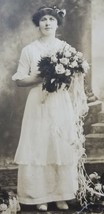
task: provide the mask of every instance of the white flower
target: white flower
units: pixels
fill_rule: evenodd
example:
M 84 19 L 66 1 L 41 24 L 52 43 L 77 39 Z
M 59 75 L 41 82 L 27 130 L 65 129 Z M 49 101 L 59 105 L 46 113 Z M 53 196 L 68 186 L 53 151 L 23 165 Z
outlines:
M 73 61 L 70 66 L 71 67 L 73 68 L 78 66 L 78 65 L 77 61 Z
M 65 47 L 64 48 L 65 51 L 69 51 L 71 47 L 70 45 L 66 43 Z
M 66 15 L 66 10 L 65 9 L 62 9 L 58 11 L 61 12 L 63 17 Z
M 82 63 L 82 67 L 85 72 L 86 74 L 89 68 L 90 68 L 88 63 L 85 59 Z
M 64 54 L 64 56 L 69 58 L 70 56 L 71 58 L 71 52 L 69 50 L 65 50 L 63 54 Z
M 70 47 L 70 51 L 74 54 L 76 54 L 76 49 L 72 47 Z
M 51 61 L 55 63 L 57 63 L 58 60 L 56 56 L 54 55 L 51 56 Z
M 71 74 L 71 73 L 70 69 L 66 69 L 65 72 L 65 76 L 70 76 Z
M 69 62 L 70 61 L 66 58 L 61 58 L 60 61 L 63 65 L 67 65 Z
M 97 183 L 95 186 L 94 190 L 99 191 L 97 192 L 101 192 L 102 187 L 101 184 L 102 183 Z
M 77 61 L 78 60 L 78 56 L 76 55 L 72 58 Z
M 51 83 L 53 83 L 55 80 L 56 79 L 51 79 Z
M 3 203 L 1 204 L 0 205 L 0 211 L 6 211 L 7 209 L 7 205 Z
M 63 65 L 61 64 L 57 64 L 55 67 L 56 72 L 57 74 L 61 74 L 65 73 L 65 69 Z
M 81 52 L 77 52 L 77 54 L 78 58 L 82 58 L 83 57 L 83 53 Z
M 49 52 L 44 56 L 45 55 L 42 56 L 41 54 L 41 58 L 45 57 L 49 57 L 49 59 L 52 55 L 53 54 Z

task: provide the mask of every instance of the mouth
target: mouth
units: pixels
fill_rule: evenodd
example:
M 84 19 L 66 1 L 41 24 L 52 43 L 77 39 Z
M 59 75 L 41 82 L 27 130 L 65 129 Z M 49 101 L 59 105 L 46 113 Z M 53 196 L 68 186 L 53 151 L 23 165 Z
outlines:
M 45 30 L 49 30 L 53 29 L 48 27 L 46 28 L 45 29 Z

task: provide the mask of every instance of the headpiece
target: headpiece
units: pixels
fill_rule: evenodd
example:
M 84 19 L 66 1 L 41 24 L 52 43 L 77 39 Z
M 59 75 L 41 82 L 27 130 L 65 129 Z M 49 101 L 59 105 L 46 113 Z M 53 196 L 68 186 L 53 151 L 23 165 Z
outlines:
M 66 14 L 66 10 L 64 9 L 60 9 L 56 6 L 50 7 L 44 7 L 46 6 L 39 8 L 37 12 L 33 15 L 32 19 L 33 23 L 37 26 L 39 26 L 39 22 L 42 16 L 47 15 L 48 14 L 53 16 L 57 19 L 58 23 L 59 26 L 62 22 L 62 21 Z
M 53 10 L 58 14 L 63 17 L 66 15 L 66 10 L 64 9 L 60 9 L 56 7 L 58 6 L 54 6 L 52 7 L 48 7 L 40 8 L 40 10 Z

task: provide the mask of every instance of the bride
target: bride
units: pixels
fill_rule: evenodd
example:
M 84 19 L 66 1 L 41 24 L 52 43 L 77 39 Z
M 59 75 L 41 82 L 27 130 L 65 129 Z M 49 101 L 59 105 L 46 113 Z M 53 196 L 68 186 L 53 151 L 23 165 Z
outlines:
M 56 53 L 59 49 L 67 44 L 66 42 L 56 38 L 56 31 L 60 24 L 61 25 L 65 15 L 65 10 L 61 10 L 55 7 L 41 7 L 33 16 L 32 22 L 39 28 L 40 34 L 40 38 L 23 48 L 21 55 L 17 72 L 13 75 L 12 79 L 16 82 L 18 86 L 24 87 L 31 86 L 31 89 L 28 96 L 24 112 L 19 143 L 17 149 L 14 161 L 18 164 L 18 188 L 17 186 L 19 201 L 21 204 L 36 205 L 38 210 L 48 210 L 48 202 L 55 202 L 58 209 L 68 210 L 68 201 L 75 198 L 76 193 L 78 189 L 78 177 L 77 166 L 79 157 L 82 153 L 83 149 L 80 140 L 80 138 L 78 143 L 76 123 L 77 117 L 81 116 L 87 112 L 88 108 L 87 109 L 86 97 L 84 91 L 84 86 L 83 82 L 84 76 L 82 73 L 76 76 L 73 80 L 69 89 L 63 90 L 61 87 L 57 92 L 49 93 L 42 89 L 43 78 L 39 76 L 40 71 L 37 65 L 40 59 L 50 53 Z M 79 107 L 75 111 L 75 104 Z

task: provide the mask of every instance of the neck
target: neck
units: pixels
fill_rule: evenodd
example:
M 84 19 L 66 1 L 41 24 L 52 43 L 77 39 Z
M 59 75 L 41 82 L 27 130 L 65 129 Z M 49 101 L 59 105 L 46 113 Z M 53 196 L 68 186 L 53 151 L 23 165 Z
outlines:
M 40 36 L 40 40 L 44 42 L 48 42 L 46 43 L 51 42 L 56 39 L 55 35 L 49 35 L 51 36 L 47 35 L 49 36 Z

